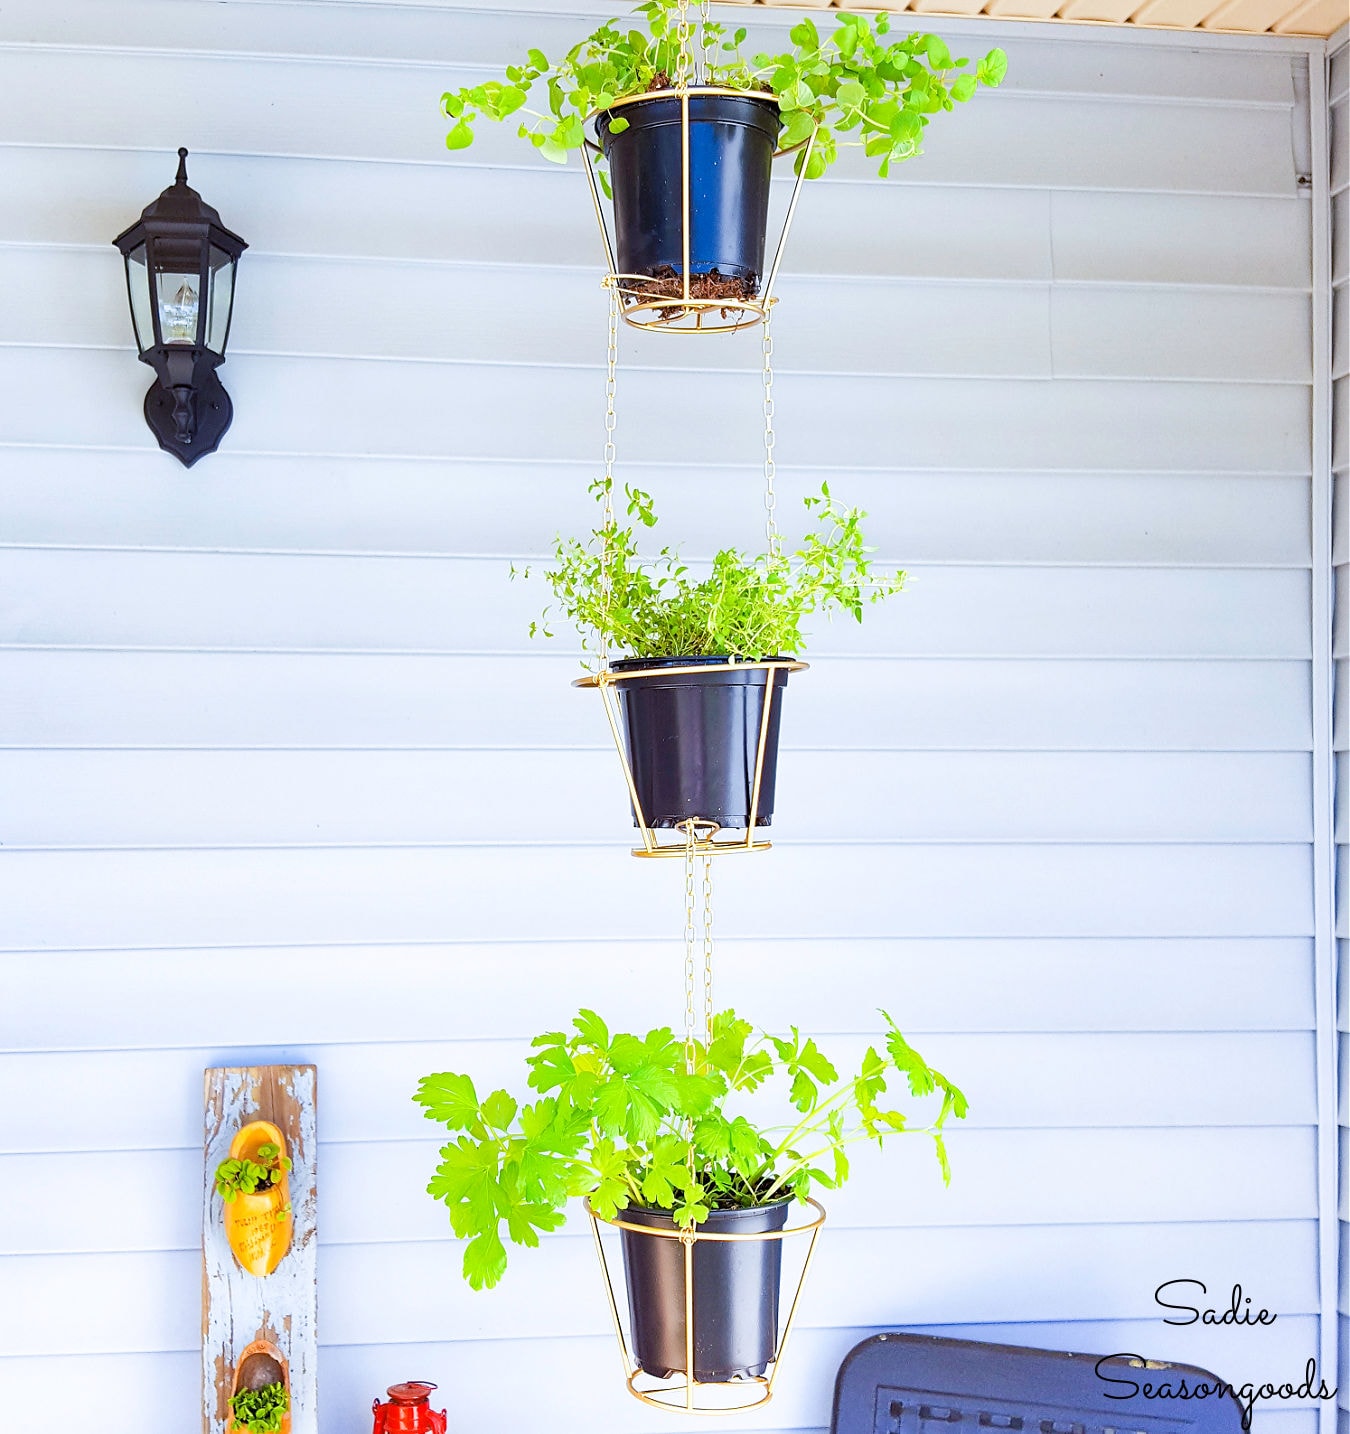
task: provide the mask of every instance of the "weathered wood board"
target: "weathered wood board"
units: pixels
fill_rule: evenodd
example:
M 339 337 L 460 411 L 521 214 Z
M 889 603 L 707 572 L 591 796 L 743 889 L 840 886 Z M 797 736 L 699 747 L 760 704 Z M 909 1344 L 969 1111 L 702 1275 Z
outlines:
M 266 1340 L 277 1346 L 289 1364 L 292 1434 L 317 1434 L 316 1258 L 317 1254 L 316 1105 L 316 1069 L 306 1065 L 208 1068 L 205 1072 L 205 1160 L 204 1165 L 202 1366 L 203 1434 L 226 1434 L 233 1374 L 238 1356 L 253 1340 Z M 294 1226 L 290 1248 L 272 1273 L 260 1279 L 248 1273 L 236 1261 L 225 1234 L 223 1201 L 214 1190 L 214 1173 L 240 1127 L 255 1119 L 270 1120 L 282 1130 L 293 1166 L 289 1173 Z

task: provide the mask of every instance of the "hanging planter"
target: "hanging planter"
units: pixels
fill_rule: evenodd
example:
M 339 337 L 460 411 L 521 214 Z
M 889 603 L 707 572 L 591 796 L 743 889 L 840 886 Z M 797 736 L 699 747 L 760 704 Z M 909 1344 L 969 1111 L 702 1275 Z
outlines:
M 215 1189 L 224 1202 L 224 1227 L 227 1240 L 242 1270 L 260 1279 L 274 1272 L 289 1250 L 295 1226 L 288 1176 L 292 1166 L 282 1131 L 270 1121 L 255 1120 L 241 1127 L 230 1143 L 227 1159 L 218 1166 L 214 1177 Z
M 771 171 L 782 124 L 777 97 L 707 86 L 630 96 L 593 117 L 599 145 L 588 142 L 583 150 L 612 282 L 623 301 L 625 319 L 641 328 L 734 329 L 760 321 L 772 301 L 772 288 L 796 204 L 796 189 L 765 281 Z M 600 152 L 607 165 L 613 204 L 613 237 L 607 227 L 591 153 Z
M 785 1351 L 826 1212 L 818 1200 L 806 1198 L 807 1214 L 793 1218 L 790 1198 L 741 1209 L 712 1211 L 700 1225 L 682 1229 L 669 1212 L 630 1205 L 617 1217 L 604 1219 L 586 1202 L 630 1393 L 654 1407 L 691 1413 L 742 1411 L 771 1399 L 777 1369 Z M 628 1318 L 626 1335 L 600 1225 L 619 1230 Z M 782 1319 L 783 1245 L 793 1236 L 805 1236 L 805 1250 L 788 1293 L 786 1319 Z
M 285 1357 L 277 1346 L 266 1340 L 255 1340 L 246 1346 L 237 1361 L 231 1390 L 228 1434 L 290 1434 L 291 1426 L 289 1369 Z
M 835 1188 L 847 1178 L 846 1148 L 863 1139 L 884 1143 L 905 1131 L 932 1137 L 946 1178 L 944 1121 L 965 1116 L 965 1096 L 909 1045 L 889 1017 L 882 1041 L 867 1050 L 855 1076 L 843 1078 L 812 1040 L 793 1028 L 788 1038 L 756 1030 L 729 1010 L 711 1016 L 711 911 L 705 906 L 702 1023 L 697 1023 L 692 894 L 686 912 L 686 1030 L 682 1041 L 667 1027 L 640 1034 L 613 1033 L 594 1011 L 582 1009 L 569 1031 L 537 1036 L 527 1061 L 533 1104 L 520 1104 L 506 1089 L 479 1096 L 470 1075 L 447 1073 L 424 1076 L 413 1099 L 452 1133 L 427 1190 L 449 1207 L 452 1229 L 465 1243 L 462 1274 L 475 1290 L 499 1284 L 508 1266 L 504 1238 L 528 1247 L 562 1225 L 569 1198 L 579 1195 L 590 1218 L 628 1389 L 645 1403 L 680 1412 L 728 1412 L 769 1400 L 825 1214 L 811 1188 Z M 888 1084 L 940 1105 L 927 1126 L 886 1105 Z M 784 1124 L 756 1125 L 748 1112 L 764 1097 L 775 1112 L 785 1098 L 796 1113 Z M 625 1295 L 620 1297 L 602 1229 L 618 1231 Z M 782 1248 L 795 1237 L 800 1263 L 785 1264 Z
M 699 332 L 738 328 L 764 320 L 774 300 L 772 290 L 802 180 L 824 174 L 845 146 L 858 145 L 886 176 L 892 165 L 919 154 L 921 136 L 933 117 L 971 98 L 979 86 L 998 86 L 1006 70 L 1006 55 L 996 48 L 972 66 L 933 34 L 891 35 L 889 18 L 839 14 L 834 32 L 822 37 L 813 19 L 802 18 L 789 30 L 789 45 L 775 53 L 743 54 L 747 32 L 709 19 L 690 21 L 687 0 L 657 0 L 640 8 L 641 20 L 608 21 L 554 62 L 536 48 L 499 78 L 442 95 L 442 109 L 454 122 L 446 141 L 452 151 L 473 144 L 475 120 L 518 118 L 519 132 L 547 159 L 565 163 L 571 151 L 583 151 L 609 263 L 609 283 L 622 298 L 624 319 L 640 327 Z M 769 181 L 774 156 L 793 154 L 797 181 L 772 261 L 766 257 Z M 601 190 L 614 199 L 614 238 L 607 227 Z M 528 109 L 534 86 L 547 99 L 548 113 Z M 609 170 L 597 174 L 592 155 Z
M 661 845 L 657 830 L 690 830 L 699 849 L 765 850 L 770 843 L 754 841 L 756 829 L 770 825 L 774 809 L 782 694 L 790 672 L 806 670 L 807 664 L 779 658 L 742 662 L 719 657 L 614 660 L 603 672 L 579 680 L 573 685 L 600 690 L 623 769 L 635 823 L 643 836 L 642 856 L 681 856 L 687 844 Z M 745 830 L 744 840 L 718 836 L 723 830 Z
M 766 463 L 768 552 L 753 557 L 728 548 L 715 553 L 706 574 L 696 574 L 668 548 L 653 560 L 639 556 L 637 529 L 616 524 L 609 472 L 593 488 L 603 507 L 603 520 L 587 541 L 558 539 L 552 565 L 543 573 L 562 612 L 601 653 L 602 666 L 573 685 L 599 690 L 622 768 L 634 822 L 643 837 L 638 857 L 679 857 L 689 843 L 706 852 L 768 850 L 755 833 L 771 824 L 777 791 L 776 773 L 783 690 L 790 674 L 808 666 L 795 657 L 804 644 L 803 624 L 809 615 L 844 610 L 861 621 L 863 608 L 901 591 L 906 575 L 875 573 L 861 529 L 862 511 L 838 504 L 827 488 L 803 501 L 817 524 L 793 553 L 784 554 L 774 518 L 771 430 Z M 651 496 L 628 486 L 628 508 L 643 529 L 656 525 Z M 675 829 L 679 839 L 663 842 L 657 833 Z M 609 648 L 634 654 L 611 662 Z

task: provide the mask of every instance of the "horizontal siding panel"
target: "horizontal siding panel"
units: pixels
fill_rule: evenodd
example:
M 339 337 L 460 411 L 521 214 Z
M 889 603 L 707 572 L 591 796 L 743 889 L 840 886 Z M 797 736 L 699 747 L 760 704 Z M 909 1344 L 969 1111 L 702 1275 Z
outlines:
M 1309 413 L 1307 392 L 1297 385 L 1162 383 L 1098 380 L 963 380 L 832 377 L 786 374 L 776 383 L 778 452 L 784 462 L 835 468 L 893 466 L 897 459 L 913 467 L 1073 469 L 1295 473 L 1307 466 Z M 223 375 L 236 407 L 230 446 L 248 452 L 587 461 L 598 458 L 602 444 L 603 370 L 483 367 L 395 362 L 251 357 L 227 364 Z M 0 414 L 0 445 L 50 444 L 154 452 L 140 409 L 150 373 L 130 352 L 0 349 L 0 380 L 11 399 Z M 699 448 L 746 464 L 755 460 L 761 435 L 756 392 L 733 384 L 707 386 L 697 374 L 630 371 L 619 374 L 619 463 L 689 461 L 699 456 L 672 446 L 670 417 L 696 404 L 704 429 Z M 82 403 L 55 413 L 43 402 L 55 385 L 81 393 Z M 521 415 L 547 411 L 550 424 L 521 423 Z
M 1236 1224 L 1037 1227 L 863 1231 L 827 1230 L 798 1318 L 807 1329 L 830 1323 L 826 1310 L 858 1324 L 950 1323 L 958 1319 L 1033 1320 L 1140 1317 L 1157 1312 L 1151 1291 L 1182 1269 L 1218 1289 L 1258 1240 L 1269 1262 L 1262 1298 L 1278 1310 L 1301 1314 L 1314 1308 L 1311 1221 Z M 556 1332 L 563 1319 L 572 1334 L 608 1334 L 609 1320 L 589 1238 L 550 1240 L 515 1263 L 504 1286 L 491 1295 L 473 1292 L 458 1278 L 458 1250 L 450 1240 L 389 1246 L 328 1247 L 324 1262 L 325 1339 L 340 1344 L 538 1337 Z M 86 1353 L 183 1348 L 199 1336 L 199 1252 L 7 1258 L 3 1267 L 10 1298 L 0 1310 L 0 1340 L 12 1354 Z M 369 1290 L 399 1289 L 398 1300 L 370 1300 Z M 562 1293 L 593 1290 L 589 1300 Z
M 395 1029 L 396 1040 L 286 1045 L 109 1051 L 32 1052 L 0 1056 L 0 1084 L 14 1111 L 2 1137 L 6 1154 L 154 1148 L 196 1148 L 200 1139 L 200 1071 L 207 1065 L 311 1062 L 320 1065 L 326 1112 L 322 1138 L 332 1142 L 429 1141 L 437 1132 L 410 1099 L 421 1075 L 446 1069 L 472 1072 L 481 1093 L 501 1086 L 524 1093 L 528 1039 L 411 1042 Z M 1312 1091 L 1313 1041 L 1308 1032 L 1086 1033 L 966 1034 L 922 1033 L 923 1053 L 961 1085 L 973 1104 L 963 1135 L 991 1130 L 1230 1126 L 1311 1126 L 1316 1116 Z M 856 1069 L 882 1022 L 871 1010 L 862 1036 L 827 1035 L 809 1024 L 841 1070 Z M 559 991 L 561 969 L 547 979 L 556 997 L 543 1029 L 566 1025 L 583 1001 L 594 1002 L 615 1030 L 619 1025 L 601 992 Z M 886 1002 L 917 1041 L 900 983 L 892 977 L 879 983 L 875 1002 Z M 639 1031 L 679 1017 L 681 1008 L 673 978 L 668 1006 L 658 1008 L 652 988 Z M 81 1090 L 114 1088 L 129 1092 L 125 1108 L 112 1114 L 78 1098 Z M 758 1019 L 758 998 L 741 982 L 741 1014 Z M 921 1139 L 915 1180 L 927 1185 L 931 1153 Z M 784 1100 L 769 1102 L 769 1120 L 796 1118 Z M 736 978 L 728 959 L 726 998 L 732 995 Z M 793 1021 L 803 1024 L 800 992 Z M 158 1041 L 178 1038 L 167 1026 Z M 942 1188 L 932 1162 L 933 1190 Z
M 369 1401 L 389 1384 L 393 1359 L 439 1382 L 458 1422 L 487 1434 L 507 1434 L 537 1417 L 539 1388 L 550 1391 L 550 1428 L 561 1434 L 589 1434 L 599 1426 L 614 1434 L 674 1434 L 688 1422 L 646 1411 L 628 1396 L 618 1377 L 612 1335 L 518 1340 L 351 1346 L 320 1345 L 319 1364 L 325 1426 L 340 1434 L 366 1434 Z M 1313 1318 L 1283 1315 L 1276 1326 L 1253 1331 L 1165 1326 L 1158 1320 L 989 1325 L 933 1325 L 914 1332 L 1042 1347 L 1106 1352 L 1133 1351 L 1210 1368 L 1231 1379 L 1301 1380 L 1305 1351 L 1317 1347 Z M 49 1410 L 51 1384 L 59 1387 L 72 1412 L 92 1419 L 108 1408 L 189 1407 L 199 1395 L 200 1355 L 187 1351 L 113 1356 L 90 1355 L 0 1358 L 0 1399 L 19 1416 L 43 1417 Z M 876 1329 L 800 1329 L 777 1382 L 771 1407 L 736 1415 L 734 1424 L 705 1416 L 698 1427 L 714 1434 L 750 1428 L 768 1434 L 827 1434 L 835 1375 L 847 1352 Z M 1316 1434 L 1316 1410 L 1256 1405 L 1253 1434 Z M 892 1330 L 903 1324 L 904 1286 L 898 1285 Z M 592 1276 L 589 1297 L 603 1299 Z
M 1350 467 L 1350 424 L 1336 422 L 1333 426 L 1333 445 L 1332 462 L 1335 469 L 1344 470 Z M 1350 411 L 1350 377 L 1340 377 L 1333 382 L 1333 413 L 1343 413 Z
M 9 453 L 0 482 L 0 530 L 9 544 L 396 553 L 546 551 L 559 532 L 582 532 L 597 515 L 584 486 L 592 465 L 266 458 L 223 451 L 198 468 L 186 489 L 173 462 L 126 453 L 102 455 L 95 471 L 77 451 L 31 449 Z M 1308 566 L 1311 489 L 1306 475 L 1268 475 L 855 471 L 841 481 L 835 470 L 779 466 L 776 485 L 784 520 L 827 480 L 840 498 L 868 512 L 867 537 L 879 552 L 910 562 Z M 655 497 L 667 542 L 690 551 L 712 552 L 719 545 L 751 549 L 763 539 L 763 512 L 749 497 L 762 480 L 759 465 L 724 465 L 712 470 L 663 466 L 628 473 Z M 747 500 L 727 503 L 729 487 Z
M 567 688 L 580 669 L 573 659 L 537 653 L 527 662 L 466 658 L 236 653 L 0 652 L 0 746 L 485 747 L 603 745 L 607 728 L 596 696 Z M 811 673 L 793 679 L 784 740 L 801 747 L 1039 750 L 1309 750 L 1309 665 L 1298 661 L 868 661 L 813 658 Z
M 0 751 L 0 847 L 177 846 L 441 843 L 456 841 L 468 830 L 484 841 L 513 841 L 521 835 L 521 812 L 501 794 L 516 789 L 541 794 L 530 814 L 531 827 L 568 832 L 574 841 L 609 841 L 620 833 L 628 803 L 613 746 L 591 752 L 58 752 Z M 779 764 L 774 834 L 783 840 L 1234 841 L 1311 841 L 1306 795 L 1312 774 L 1305 754 L 852 753 L 784 750 Z
M 576 166 L 524 171 L 462 166 L 327 161 L 319 165 L 299 158 L 198 153 L 192 160 L 194 180 L 232 224 L 257 219 L 246 231 L 251 244 L 243 275 L 263 253 L 408 260 L 585 266 L 598 286 L 605 262 L 586 182 Z M 1048 280 L 1052 274 L 1048 195 L 1045 191 L 829 181 L 829 189 L 798 209 L 783 273 L 870 274 L 917 278 Z M 155 195 L 166 183 L 166 151 L 134 148 L 65 149 L 0 145 L 0 183 L 13 200 L 0 215 L 0 242 L 103 246 L 134 217 L 136 204 L 128 196 Z M 1285 201 L 1237 200 L 1259 225 L 1268 206 L 1300 208 Z M 792 182 L 787 177 L 774 184 L 774 215 L 785 213 Z M 288 201 L 257 215 L 258 193 L 284 194 Z M 437 125 L 434 97 L 422 124 Z M 79 192 L 83 202 L 73 209 L 63 198 Z
M 1097 288 L 869 282 L 867 320 L 878 332 L 919 337 L 878 350 L 839 318 L 859 302 L 860 280 L 797 279 L 774 319 L 778 371 L 1035 378 L 1047 376 L 1310 382 L 1310 307 L 1305 295 L 1105 286 Z M 261 256 L 247 262 L 248 290 L 231 333 L 232 354 L 304 354 L 490 363 L 595 363 L 601 348 L 605 300 L 590 270 L 506 266 L 349 262 Z M 123 347 L 129 331 L 118 255 L 97 250 L 0 247 L 0 325 L 11 343 Z M 711 357 L 700 345 L 676 344 L 626 328 L 620 363 L 707 370 Z M 717 344 L 717 369 L 760 372 L 760 334 L 751 331 Z M 62 294 L 62 307 L 53 313 L 51 294 Z
M 596 363 L 603 360 L 605 297 L 592 270 L 510 266 L 350 262 L 249 256 L 247 302 L 242 297 L 230 337 L 232 356 L 262 353 L 510 364 Z M 840 317 L 860 302 L 860 281 L 798 278 L 775 324 L 778 371 L 926 374 L 1044 378 L 1051 374 L 1049 290 L 1045 287 L 871 282 L 866 299 L 869 322 L 882 332 L 923 334 L 923 342 L 894 345 L 879 368 L 876 355 Z M 128 337 L 126 292 L 114 251 L 0 248 L 0 323 L 11 342 L 124 348 Z M 714 356 L 698 345 L 673 343 L 625 327 L 619 362 L 706 371 L 711 358 L 721 369 L 759 375 L 762 365 L 760 333 L 751 331 L 721 342 Z M 1275 316 L 1268 369 L 1263 372 L 1241 362 L 1211 362 L 1212 372 L 1183 377 L 1300 379 L 1297 357 L 1282 362 L 1278 351 L 1296 348 L 1300 304 Z M 1111 373 L 1109 344 L 1079 365 L 1094 375 Z M 968 339 L 995 308 L 1000 321 L 975 348 Z M 53 316 L 52 292 L 66 300 Z
M 1338 661 L 1350 657 L 1350 585 L 1341 583 L 1336 585 L 1334 614 L 1333 619 L 1333 655 Z
M 0 904 L 8 912 L 3 939 L 6 950 L 44 947 L 579 938 L 594 927 L 599 900 L 609 932 L 624 939 L 657 937 L 668 931 L 673 878 L 666 863 L 634 864 L 615 847 L 531 847 L 119 852 L 7 853 L 0 862 Z M 1311 933 L 1310 864 L 1306 846 L 1017 846 L 952 844 L 926 847 L 780 847 L 774 857 L 741 862 L 720 881 L 718 903 L 722 931 L 748 936 L 915 935 L 985 936 L 1299 936 Z M 815 889 L 833 892 L 829 906 L 784 904 L 783 892 Z M 534 894 L 529 907 L 511 904 L 523 879 Z
M 683 954 L 677 932 L 657 940 L 456 944 L 443 946 L 315 947 L 19 953 L 0 955 L 0 977 L 10 998 L 0 1014 L 0 1050 L 99 1050 L 103 1048 L 329 1046 L 387 1038 L 424 1042 L 525 1036 L 557 1024 L 566 1014 L 557 987 L 560 972 L 585 969 L 604 996 L 607 1020 L 619 1028 L 646 1027 L 654 1017 L 645 974 L 677 966 Z M 927 1032 L 1307 1031 L 1313 1027 L 1312 946 L 1303 939 L 852 940 L 722 940 L 717 999 L 778 1030 L 801 1020 L 799 992 L 810 989 L 812 1024 L 821 1031 L 873 1030 L 879 1005 L 886 1005 L 915 1039 Z M 225 964 L 243 960 L 265 971 L 274 1000 L 257 1007 L 197 1000 Z M 151 1005 L 127 995 L 153 989 L 161 998 Z M 171 1031 L 164 1023 L 161 1001 L 175 1012 Z
M 1345 565 L 1350 564 L 1350 472 L 1342 471 L 1334 474 L 1333 505 L 1333 561 L 1340 570 L 1336 574 L 1338 584 L 1343 577 Z
M 1074 377 L 1156 378 L 1311 381 L 1311 310 L 1303 295 L 1123 288 L 1055 288 L 1051 290 L 1052 343 L 1056 376 Z M 1263 336 L 1259 345 L 1251 341 L 1257 332 Z
M 234 57 L 143 51 L 133 61 L 116 51 L 0 50 L 0 132 L 22 134 L 30 144 L 85 145 L 94 134 L 104 143 L 160 146 L 170 154 L 181 138 L 183 112 L 195 115 L 194 146 L 197 150 L 445 164 L 444 126 L 437 107 L 442 90 L 491 78 L 491 67 L 404 62 L 393 66 L 259 58 L 243 66 Z M 920 180 L 927 183 L 1280 195 L 1296 193 L 1287 106 L 1235 102 L 1200 105 L 1056 96 L 1053 102 L 1011 91 L 981 94 L 978 103 L 956 110 L 926 141 Z M 531 168 L 545 165 L 516 135 L 514 125 L 481 125 L 469 162 Z M 870 175 L 873 163 L 846 150 L 838 168 L 843 176 Z M 64 88 L 66 104 L 34 110 L 25 97 Z
M 1333 669 L 1334 693 L 1334 745 L 1336 750 L 1350 750 L 1350 660 L 1343 658 L 1335 663 Z
M 529 626 L 550 604 L 550 594 L 541 576 L 512 583 L 507 562 L 495 559 L 405 560 L 370 557 L 10 550 L 0 560 L 0 643 L 7 645 L 314 651 L 515 652 L 529 650 Z M 1304 657 L 1308 651 L 1308 576 L 1304 571 L 951 567 L 912 570 L 907 593 L 868 613 L 864 623 L 818 618 L 807 625 L 807 654 L 970 655 Z M 559 645 L 577 646 L 559 621 Z M 1231 621 L 1235 608 L 1251 615 L 1241 627 Z
M 1309 261 L 1311 205 L 1296 199 L 1267 199 L 1190 195 L 1054 191 L 1050 197 L 1055 280 L 1118 283 L 1220 284 L 1308 289 L 1312 286 Z
M 1332 369 L 1334 376 L 1343 376 L 1350 371 L 1350 286 L 1342 284 L 1333 291 L 1333 317 L 1332 326 L 1333 346 Z
M 1316 1215 L 1312 1130 L 1189 1131 L 957 1132 L 952 1138 L 953 1184 L 944 1190 L 930 1149 L 918 1141 L 880 1154 L 862 1148 L 846 1190 L 828 1196 L 831 1230 L 884 1226 L 895 1221 L 896 1188 L 904 1188 L 905 1225 L 923 1227 L 1306 1219 Z M 156 1189 L 191 1189 L 200 1181 L 200 1150 L 0 1157 L 4 1188 L 0 1195 L 0 1255 L 55 1254 L 197 1249 L 201 1236 L 201 1213 L 188 1202 L 130 1205 L 114 1227 L 98 1218 L 115 1193 L 152 1181 Z M 439 1161 L 436 1141 L 321 1145 L 324 1256 L 333 1246 L 444 1240 L 449 1234 L 447 1211 L 423 1189 Z M 372 1204 L 366 1180 L 371 1169 L 380 1171 L 381 1200 Z M 584 1215 L 573 1212 L 567 1235 L 587 1235 Z M 1251 1173 L 1249 1180 L 1232 1181 L 1230 1172 L 1238 1167 Z M 1042 1179 L 1047 1167 L 1057 1170 L 1053 1183 Z
M 372 11 L 361 6 L 252 4 L 245 14 L 189 0 L 127 0 L 114 20 L 96 0 L 71 0 L 55 15 L 36 0 L 8 4 L 0 28 L 0 44 L 115 49 L 137 42 L 158 50 L 167 31 L 177 51 L 339 59 L 357 63 L 394 62 L 503 65 L 523 58 L 527 46 L 538 44 L 550 52 L 567 48 L 596 23 L 614 13 L 612 7 L 569 0 L 562 15 L 548 15 L 549 6 L 534 4 L 528 16 L 470 9 L 394 6 Z M 1018 61 L 1005 84 L 1014 91 L 1173 100 L 1178 94 L 1199 101 L 1225 100 L 1287 109 L 1291 101 L 1287 64 L 1281 55 L 1211 51 L 1200 68 L 1184 52 L 1167 47 L 1132 47 L 1088 42 L 1066 53 L 1063 46 L 1028 35 L 1016 47 Z M 792 19 L 761 9 L 736 15 L 749 31 L 748 51 L 783 42 Z M 945 17 L 938 23 L 943 32 L 978 40 L 982 30 L 959 27 Z

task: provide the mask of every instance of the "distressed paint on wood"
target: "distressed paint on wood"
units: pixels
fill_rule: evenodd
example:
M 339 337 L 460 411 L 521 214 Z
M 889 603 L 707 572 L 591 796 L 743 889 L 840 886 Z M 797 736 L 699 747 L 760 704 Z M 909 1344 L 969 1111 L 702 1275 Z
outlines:
M 205 1159 L 203 1176 L 202 1401 L 203 1434 L 226 1434 L 235 1359 L 253 1340 L 269 1340 L 281 1350 L 289 1365 L 292 1434 L 317 1434 L 317 1289 L 316 1070 L 314 1066 L 209 1067 L 205 1073 Z M 253 1119 L 267 1119 L 282 1129 L 293 1165 L 289 1176 L 294 1225 L 291 1247 L 272 1274 L 260 1280 L 242 1271 L 224 1235 L 223 1203 L 214 1190 L 214 1173 L 239 1128 Z

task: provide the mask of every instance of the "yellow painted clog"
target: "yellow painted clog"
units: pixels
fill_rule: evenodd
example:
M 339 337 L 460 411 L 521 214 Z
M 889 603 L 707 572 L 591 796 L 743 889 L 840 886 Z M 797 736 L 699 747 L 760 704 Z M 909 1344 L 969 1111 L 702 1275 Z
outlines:
M 217 1171 L 217 1188 L 224 1200 L 224 1226 L 227 1239 L 242 1269 L 261 1278 L 274 1271 L 290 1247 L 294 1225 L 288 1174 L 290 1164 L 282 1131 L 271 1122 L 258 1120 L 241 1127 L 230 1144 L 229 1157 Z M 241 1161 L 275 1173 L 274 1183 L 263 1183 L 251 1192 L 239 1186 L 237 1177 Z
M 275 1345 L 266 1340 L 256 1340 L 245 1347 L 236 1363 L 231 1393 L 228 1434 L 248 1434 L 260 1427 L 277 1434 L 290 1434 L 291 1426 L 289 1373 L 286 1358 Z M 246 1401 L 242 1419 L 235 1403 L 242 1392 L 256 1393 L 279 1383 L 285 1392 L 284 1410 L 278 1421 L 275 1417 L 253 1420 L 248 1417 L 248 1405 L 257 1401 Z

